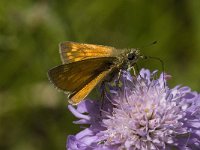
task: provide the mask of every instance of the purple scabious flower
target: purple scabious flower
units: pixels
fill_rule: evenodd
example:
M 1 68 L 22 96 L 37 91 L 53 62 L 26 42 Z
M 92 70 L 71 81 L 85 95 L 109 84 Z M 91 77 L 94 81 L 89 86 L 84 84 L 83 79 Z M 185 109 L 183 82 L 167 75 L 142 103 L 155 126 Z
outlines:
M 86 100 L 80 103 L 76 108 L 70 105 L 68 106 L 69 110 L 80 120 L 73 122 L 76 124 L 86 125 L 82 131 L 75 135 L 69 135 L 67 141 L 67 149 L 70 150 L 93 150 L 91 149 L 100 150 L 156 150 L 160 149 L 167 150 L 175 149 L 182 150 L 200 150 L 200 95 L 196 92 L 192 92 L 190 88 L 177 86 L 171 89 L 166 86 L 166 81 L 170 76 L 161 74 L 159 78 L 155 80 L 156 74 L 156 70 L 152 73 L 148 70 L 142 69 L 139 76 L 134 78 L 129 73 L 124 71 L 120 80 L 121 86 L 119 87 L 108 85 L 109 89 L 104 98 L 104 102 L 98 101 Z

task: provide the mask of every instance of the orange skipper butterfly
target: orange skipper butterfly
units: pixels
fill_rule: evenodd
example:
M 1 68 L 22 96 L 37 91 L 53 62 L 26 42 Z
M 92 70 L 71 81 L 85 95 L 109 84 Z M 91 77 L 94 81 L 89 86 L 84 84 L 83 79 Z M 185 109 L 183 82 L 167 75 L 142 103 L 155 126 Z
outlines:
M 109 75 L 114 74 L 118 72 L 122 69 L 127 69 L 134 66 L 133 65 L 137 62 L 139 58 L 144 58 L 144 56 L 140 55 L 139 50 L 134 48 L 128 49 L 117 49 L 113 47 L 100 45 L 86 44 L 66 41 L 59 44 L 60 52 L 61 59 L 63 64 L 53 68 L 48 71 L 49 80 L 59 89 L 63 90 L 69 97 L 69 102 L 74 105 L 76 105 L 84 99 L 92 90 L 96 85 L 102 81 Z

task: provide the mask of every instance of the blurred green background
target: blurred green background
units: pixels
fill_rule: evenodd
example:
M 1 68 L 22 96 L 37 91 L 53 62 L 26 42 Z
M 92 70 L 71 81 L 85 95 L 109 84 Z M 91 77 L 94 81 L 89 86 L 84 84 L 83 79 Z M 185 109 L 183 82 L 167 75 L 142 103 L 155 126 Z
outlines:
M 200 91 L 200 0 L 151 0 L 117 0 L 113 1 L 103 0 L 62 0 L 58 1 L 54 0 L 0 0 L 0 62 L 1 66 L 0 77 L 0 150 L 52 150 L 65 149 L 66 138 L 68 134 L 73 134 L 80 130 L 78 126 L 71 124 L 75 118 L 67 111 L 67 97 L 62 92 L 58 92 L 49 82 L 47 78 L 47 70 L 61 63 L 58 51 L 58 43 L 62 41 L 72 41 L 108 45 L 122 48 L 139 47 L 144 55 L 160 57 L 165 63 L 166 71 L 174 77 L 170 80 L 170 87 L 180 84 L 190 86 L 193 90 Z M 151 70 L 158 69 L 162 71 L 160 63 L 153 60 L 146 60 L 145 62 L 139 63 L 140 67 L 150 68 Z M 156 45 L 144 46 L 156 40 L 158 42 Z

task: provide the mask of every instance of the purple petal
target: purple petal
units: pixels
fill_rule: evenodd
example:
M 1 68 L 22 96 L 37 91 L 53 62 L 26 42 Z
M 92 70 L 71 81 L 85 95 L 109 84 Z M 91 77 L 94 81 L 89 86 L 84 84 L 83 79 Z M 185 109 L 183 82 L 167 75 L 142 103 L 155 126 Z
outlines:
M 89 120 L 91 119 L 91 117 L 87 115 L 84 115 L 78 112 L 72 105 L 68 105 L 68 108 L 73 114 L 75 116 L 78 118 Z

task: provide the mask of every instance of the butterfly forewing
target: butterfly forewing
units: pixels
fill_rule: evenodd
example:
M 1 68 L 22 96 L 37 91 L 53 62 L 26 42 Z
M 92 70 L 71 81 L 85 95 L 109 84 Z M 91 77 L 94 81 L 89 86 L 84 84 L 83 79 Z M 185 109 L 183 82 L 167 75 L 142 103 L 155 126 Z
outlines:
M 50 81 L 57 87 L 60 89 L 66 91 L 64 92 L 69 92 L 71 100 L 72 103 L 75 104 L 81 100 L 86 96 L 87 96 L 90 91 L 109 73 L 115 68 L 114 62 L 116 61 L 116 57 L 103 57 L 101 58 L 96 58 L 84 60 L 58 66 L 50 70 L 49 71 L 48 73 Z
M 74 62 L 89 59 L 93 58 L 108 57 L 115 57 L 119 54 L 119 50 L 115 49 L 114 47 L 98 45 L 89 44 L 85 44 L 73 42 L 65 41 L 67 42 L 64 42 L 60 43 L 59 48 L 60 46 L 60 51 L 61 59 L 64 64 L 72 62 Z

